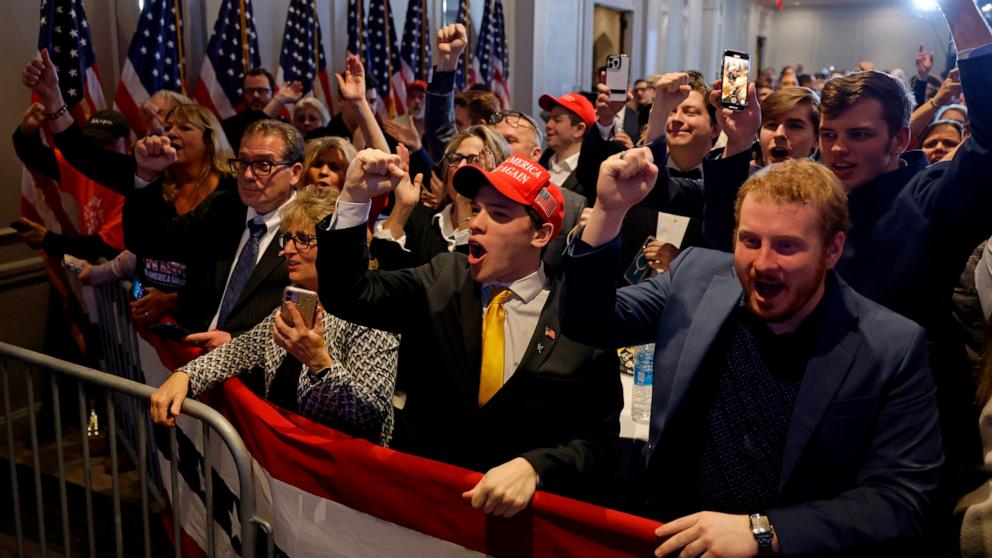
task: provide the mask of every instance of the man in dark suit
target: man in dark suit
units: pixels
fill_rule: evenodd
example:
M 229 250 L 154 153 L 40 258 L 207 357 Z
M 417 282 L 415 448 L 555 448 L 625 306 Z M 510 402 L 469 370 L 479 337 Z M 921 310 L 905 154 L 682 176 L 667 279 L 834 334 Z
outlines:
M 934 508 L 943 458 L 934 387 L 927 362 L 926 335 L 919 326 L 852 291 L 833 270 L 843 252 L 848 219 L 845 193 L 829 169 L 807 160 L 793 160 L 774 165 L 751 178 L 738 195 L 736 244 L 734 255 L 692 247 L 676 259 L 668 272 L 637 285 L 614 291 L 610 270 L 618 255 L 620 226 L 625 212 L 648 194 L 658 173 L 647 148 L 610 157 L 600 176 L 597 201 L 583 234 L 566 252 L 566 275 L 561 308 L 564 333 L 603 349 L 656 342 L 651 429 L 647 455 L 647 512 L 667 522 L 656 531 L 663 540 L 656 555 L 682 551 L 682 555 L 749 556 L 775 552 L 785 555 L 915 555 Z
M 293 126 L 270 118 L 250 124 L 244 134 L 237 157 L 231 165 L 237 176 L 237 194 L 226 192 L 185 215 L 152 219 L 136 224 L 147 232 L 140 236 L 150 243 L 158 242 L 170 246 L 188 246 L 191 252 L 199 255 L 189 270 L 188 287 L 182 294 L 182 324 L 204 331 L 187 336 L 186 341 L 213 348 L 255 325 L 280 304 L 282 291 L 289 282 L 285 260 L 279 254 L 278 242 L 274 241 L 280 222 L 279 209 L 291 199 L 295 186 L 302 177 L 303 138 Z M 176 152 L 165 136 L 150 136 L 140 141 L 135 153 L 139 178 L 152 178 L 176 159 Z
M 596 121 L 596 112 L 591 102 L 578 91 L 557 97 L 547 94 L 540 96 L 539 106 L 549 113 L 545 129 L 547 146 L 539 161 L 551 173 L 552 181 L 564 189 L 571 190 L 589 197 L 584 191 L 585 185 L 580 184 L 576 173 L 579 163 L 579 156 L 583 137 Z
M 459 168 L 454 177 L 456 190 L 471 199 L 475 214 L 470 223 L 469 254 L 445 252 L 419 268 L 394 271 L 369 271 L 365 228 L 370 200 L 410 178 L 397 167 L 398 157 L 373 150 L 364 150 L 352 161 L 335 214 L 318 227 L 320 296 L 326 310 L 349 321 L 401 334 L 394 448 L 486 472 L 481 482 L 463 495 L 474 507 L 509 517 L 526 506 L 537 487 L 574 496 L 595 497 L 605 483 L 611 453 L 617 439 L 622 398 L 615 353 L 581 345 L 560 334 L 557 315 L 558 281 L 542 265 L 541 252 L 561 230 L 563 199 L 546 171 L 533 161 L 514 155 L 490 173 L 475 165 Z

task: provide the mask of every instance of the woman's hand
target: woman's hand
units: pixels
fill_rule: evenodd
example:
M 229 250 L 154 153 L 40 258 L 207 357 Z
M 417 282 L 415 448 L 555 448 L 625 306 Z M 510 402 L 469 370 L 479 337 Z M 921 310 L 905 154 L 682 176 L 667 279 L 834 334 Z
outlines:
M 276 344 L 285 349 L 289 354 L 308 367 L 311 371 L 316 372 L 331 366 L 334 363 L 327 350 L 323 327 L 323 310 L 319 305 L 315 311 L 314 324 L 312 328 L 307 327 L 297 306 L 292 301 L 286 301 L 285 304 L 289 314 L 289 320 L 284 319 L 282 311 L 275 313 L 275 322 L 273 326 L 273 337 Z
M 178 299 L 178 293 L 167 293 L 148 286 L 145 290 L 145 295 L 140 299 L 130 303 L 131 315 L 132 320 L 135 324 L 145 326 L 160 321 L 162 317 L 175 312 L 179 310 Z

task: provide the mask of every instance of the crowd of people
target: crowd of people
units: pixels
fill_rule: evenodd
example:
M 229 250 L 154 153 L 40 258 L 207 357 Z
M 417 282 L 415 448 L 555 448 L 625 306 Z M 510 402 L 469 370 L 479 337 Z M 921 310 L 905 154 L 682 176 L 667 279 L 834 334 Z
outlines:
M 957 66 L 934 78 L 933 57 L 920 48 L 911 80 L 862 61 L 855 70 L 807 75 L 795 67 L 763 69 L 743 90 L 744 108 L 721 107 L 722 85 L 692 71 L 650 75 L 631 84 L 627 102 L 611 101 L 609 87 L 539 97 L 539 116 L 504 106 L 486 90 L 455 91 L 455 74 L 469 37 L 461 23 L 440 28 L 432 78 L 407 84 L 408 114 L 389 121 L 376 116 L 378 99 L 360 59 L 350 54 L 337 81 L 340 112 L 333 115 L 297 83 L 280 84 L 263 68 L 245 72 L 241 113 L 224 121 L 178 92 L 160 91 L 141 107 L 147 133 L 130 146 L 131 130 L 118 112 L 98 111 L 81 127 L 66 109 L 55 68 L 44 50 L 24 68 L 23 81 L 37 96 L 12 138 L 22 162 L 88 203 L 79 235 L 56 234 L 26 219 L 23 240 L 57 259 L 66 254 L 84 260 L 79 280 L 92 284 L 127 279 L 143 286 L 129 313 L 143 335 L 161 335 L 202 351 L 161 384 L 149 402 L 154 422 L 172 427 L 184 401 L 236 375 L 271 403 L 370 442 L 484 472 L 462 498 L 484 512 L 509 517 L 526 508 L 538 488 L 659 519 L 657 556 L 859 555 L 988 556 L 992 545 L 992 502 L 988 464 L 992 451 L 992 357 L 986 323 L 992 313 L 992 183 L 992 107 L 983 102 L 992 86 L 992 33 L 972 0 L 940 0 L 957 49 Z M 620 459 L 621 373 L 617 350 L 655 344 L 650 433 L 639 459 Z M 314 307 L 285 300 L 288 287 L 320 297 Z

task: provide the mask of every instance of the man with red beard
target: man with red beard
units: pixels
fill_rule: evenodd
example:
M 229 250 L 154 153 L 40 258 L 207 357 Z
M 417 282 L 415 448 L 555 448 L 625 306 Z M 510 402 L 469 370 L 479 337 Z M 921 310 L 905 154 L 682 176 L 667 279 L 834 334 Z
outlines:
M 830 170 L 805 159 L 772 165 L 748 180 L 738 196 L 734 254 L 691 247 L 678 257 L 664 275 L 615 291 L 609 271 L 619 255 L 619 230 L 625 213 L 648 194 L 659 171 L 647 148 L 612 156 L 601 168 L 596 204 L 585 228 L 567 250 L 561 310 L 565 335 L 604 349 L 655 342 L 652 418 L 646 455 L 647 485 L 641 512 L 667 522 L 655 532 L 661 540 L 656 555 L 749 557 L 777 553 L 787 556 L 905 555 L 925 535 L 936 496 L 942 456 L 933 384 L 927 362 L 926 336 L 919 326 L 854 292 L 833 270 L 844 250 L 848 218 L 845 194 Z
M 542 264 L 542 252 L 562 228 L 564 200 L 546 170 L 530 159 L 514 155 L 489 172 L 477 165 L 462 166 L 453 176 L 455 190 L 472 200 L 473 215 L 469 222 L 469 255 L 445 251 L 423 266 L 396 271 L 368 270 L 366 231 L 370 199 L 388 192 L 410 177 L 399 169 L 399 157 L 374 150 L 364 150 L 352 161 L 334 214 L 318 227 L 320 298 L 328 312 L 359 324 L 401 334 L 393 448 L 486 472 L 481 481 L 462 495 L 472 507 L 508 517 L 526 507 L 537 487 L 581 498 L 596 498 L 603 488 L 619 430 L 622 401 L 616 354 L 579 344 L 561 334 L 558 319 L 559 281 Z

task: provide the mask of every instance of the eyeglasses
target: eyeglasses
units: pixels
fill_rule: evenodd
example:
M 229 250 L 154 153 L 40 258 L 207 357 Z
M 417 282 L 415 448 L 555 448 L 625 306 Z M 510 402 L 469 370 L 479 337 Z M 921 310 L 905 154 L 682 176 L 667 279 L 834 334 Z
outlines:
M 309 251 L 312 247 L 316 246 L 316 236 L 302 233 L 294 233 L 285 232 L 278 235 L 280 249 L 284 249 L 290 240 L 293 241 L 297 251 L 302 252 Z
M 240 175 L 250 166 L 253 174 L 258 177 L 263 176 L 267 176 L 273 172 L 274 167 L 294 164 L 296 161 L 269 161 L 263 160 L 247 161 L 235 158 L 228 160 L 231 171 L 236 175 Z
M 266 87 L 259 87 L 255 88 L 245 88 L 244 90 L 245 94 L 249 96 L 256 95 L 264 96 L 270 94 L 272 90 Z
M 536 129 L 531 121 L 524 113 L 516 111 L 507 111 L 503 112 L 497 112 L 491 115 L 488 120 L 489 125 L 495 126 L 497 124 L 504 121 L 513 128 L 516 128 L 520 126 L 521 121 L 525 122 L 529 127 Z
M 459 165 L 462 161 L 466 161 L 469 164 L 482 164 L 485 151 L 477 154 L 467 154 L 451 153 L 444 156 L 444 160 L 449 167 L 453 167 Z

